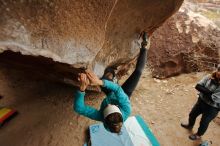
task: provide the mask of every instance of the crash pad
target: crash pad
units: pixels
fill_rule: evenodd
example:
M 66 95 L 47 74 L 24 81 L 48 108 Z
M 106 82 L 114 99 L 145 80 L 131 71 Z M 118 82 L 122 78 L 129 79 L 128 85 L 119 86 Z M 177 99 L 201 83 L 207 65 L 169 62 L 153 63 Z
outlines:
M 95 124 L 90 126 L 89 127 L 90 138 L 92 146 L 103 146 L 103 145 L 107 146 L 111 146 L 115 145 L 120 146 L 160 146 L 159 142 L 158 141 L 150 129 L 147 124 L 142 118 L 141 116 L 137 115 L 138 116 L 133 116 L 128 118 L 125 122 L 119 134 L 112 133 L 105 129 L 102 123 Z

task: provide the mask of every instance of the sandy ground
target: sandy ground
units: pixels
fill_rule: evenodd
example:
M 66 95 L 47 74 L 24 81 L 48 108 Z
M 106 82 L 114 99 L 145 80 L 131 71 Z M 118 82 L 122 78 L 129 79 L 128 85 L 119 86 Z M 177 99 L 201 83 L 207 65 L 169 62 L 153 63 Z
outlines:
M 0 64 L 0 93 L 3 97 L 0 101 L 0 106 L 10 107 L 16 109 L 19 113 L 17 116 L 0 128 L 0 145 L 3 146 L 81 146 L 84 142 L 86 128 L 91 124 L 96 122 L 80 116 L 73 112 L 72 105 L 73 96 L 74 92 L 74 88 L 62 84 L 45 81 L 26 74 L 22 72 L 11 69 L 11 67 Z M 185 121 L 192 106 L 196 101 L 196 91 L 193 86 L 206 73 L 186 74 L 164 80 L 156 80 L 152 78 L 150 72 L 146 70 L 143 75 L 139 85 L 133 95 L 132 98 L 133 115 L 139 114 L 145 119 L 158 139 L 162 146 L 197 146 L 199 142 L 194 142 L 188 139 L 190 132 L 180 127 L 180 122 Z M 203 140 L 210 140 L 213 142 L 212 146 L 220 146 L 220 125 L 216 122 L 211 122 L 210 126 L 206 134 L 204 135 Z M 90 96 L 87 100 L 87 103 L 98 108 L 103 97 L 98 97 L 92 92 Z M 197 129 L 199 120 L 198 119 L 194 131 Z

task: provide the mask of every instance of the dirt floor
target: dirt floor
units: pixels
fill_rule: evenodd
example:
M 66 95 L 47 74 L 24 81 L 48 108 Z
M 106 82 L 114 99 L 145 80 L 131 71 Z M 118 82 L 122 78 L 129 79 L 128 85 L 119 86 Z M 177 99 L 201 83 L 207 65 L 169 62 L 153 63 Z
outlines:
M 0 95 L 4 97 L 0 101 L 0 107 L 10 107 L 16 109 L 19 113 L 17 116 L 0 128 L 0 145 L 3 146 L 82 146 L 84 142 L 86 128 L 91 124 L 96 122 L 84 117 L 80 116 L 73 112 L 72 103 L 74 92 L 74 88 L 61 84 L 42 80 L 17 70 L 11 69 L 11 67 L 0 64 Z M 151 78 L 151 73 L 146 69 L 139 84 L 132 97 L 133 116 L 137 114 L 141 115 L 151 128 L 153 132 L 158 139 L 162 146 L 197 146 L 199 142 L 194 142 L 188 139 L 190 132 L 180 127 L 180 122 L 187 120 L 188 113 L 193 105 L 197 100 L 196 91 L 194 88 L 195 83 L 205 75 L 205 73 L 184 74 L 176 77 L 172 77 L 166 80 L 158 80 Z M 211 140 L 214 146 L 220 146 L 220 127 L 219 118 L 217 118 L 215 122 L 211 122 L 207 133 L 203 136 L 203 140 Z M 90 96 L 87 100 L 87 103 L 98 108 L 103 97 L 98 97 L 92 92 Z M 197 120 L 197 124 L 193 130 L 196 131 L 199 120 Z

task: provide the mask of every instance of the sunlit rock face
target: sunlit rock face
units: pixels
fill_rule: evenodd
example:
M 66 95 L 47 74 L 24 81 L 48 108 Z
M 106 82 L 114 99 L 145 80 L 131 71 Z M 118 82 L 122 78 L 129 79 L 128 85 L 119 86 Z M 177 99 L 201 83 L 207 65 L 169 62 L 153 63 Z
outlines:
M 219 62 L 220 64 L 220 31 L 219 27 L 215 25 L 212 21 L 200 14 L 195 12 L 191 9 L 194 4 L 188 3 L 184 3 L 180 10 L 158 29 L 154 32 L 151 42 L 151 47 L 149 53 L 149 65 L 153 72 L 153 77 L 164 78 L 176 75 L 185 72 L 199 71 L 210 70 L 214 70 Z
M 138 38 L 140 31 L 144 30 L 148 32 L 152 32 L 157 28 L 162 25 L 164 21 L 177 11 L 184 0 L 134 0 L 78 0 L 72 1 L 50 0 L 0 0 L 0 50 L 1 54 L 0 59 L 5 60 L 9 57 L 11 52 L 19 52 L 16 62 L 19 62 L 20 58 L 24 60 L 21 64 L 31 62 L 26 58 L 22 58 L 22 56 L 26 55 L 34 57 L 38 56 L 35 60 L 37 65 L 38 60 L 47 64 L 48 62 L 42 61 L 41 57 L 60 64 L 64 64 L 69 69 L 63 69 L 63 67 L 56 67 L 56 64 L 53 65 L 53 71 L 63 72 L 71 70 L 76 70 L 76 68 L 86 68 L 88 67 L 95 71 L 97 75 L 101 76 L 106 66 L 125 63 L 129 61 L 139 53 L 139 45 Z
M 31 0 L 25 0 L 21 1 L 1 1 L 0 16 L 1 21 L 0 26 L 0 42 L 1 50 L 4 51 L 9 49 L 16 52 L 20 52 L 25 55 L 42 56 L 47 57 L 59 62 L 70 64 L 87 63 L 91 62 L 102 47 L 105 39 L 105 32 L 108 18 L 115 2 L 114 0 L 98 1 L 86 1 L 81 0 L 70 2 L 59 1 L 57 0 L 51 1 L 43 0 L 45 1 Z

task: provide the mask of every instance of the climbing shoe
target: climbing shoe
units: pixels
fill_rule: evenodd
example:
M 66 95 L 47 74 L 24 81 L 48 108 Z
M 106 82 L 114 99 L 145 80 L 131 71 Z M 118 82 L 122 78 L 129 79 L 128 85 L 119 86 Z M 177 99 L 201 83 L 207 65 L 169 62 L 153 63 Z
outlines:
M 107 67 L 104 72 L 104 74 L 101 79 L 105 79 L 113 82 L 116 83 L 118 82 L 116 75 L 116 71 L 115 73 L 116 69 L 116 68 L 111 67 Z
M 144 30 L 143 32 L 141 32 L 140 36 L 142 39 L 141 45 L 142 47 L 146 47 L 148 45 L 148 41 L 147 34 Z

